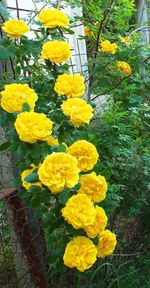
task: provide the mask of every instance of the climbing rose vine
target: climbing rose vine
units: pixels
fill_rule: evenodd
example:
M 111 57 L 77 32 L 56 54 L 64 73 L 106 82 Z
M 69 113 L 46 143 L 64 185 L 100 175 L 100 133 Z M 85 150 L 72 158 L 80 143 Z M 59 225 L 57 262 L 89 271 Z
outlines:
M 20 20 L 8 20 L 1 26 L 7 37 L 8 42 L 14 47 L 16 54 L 14 60 L 15 78 L 4 86 L 1 92 L 1 114 L 5 125 L 8 125 L 8 137 L 10 141 L 10 149 L 17 154 L 17 162 L 19 178 L 19 190 L 30 206 L 35 208 L 35 212 L 43 225 L 47 241 L 47 247 L 50 243 L 49 238 L 51 233 L 58 233 L 57 238 L 61 238 L 62 251 L 61 258 L 69 268 L 76 268 L 82 273 L 96 262 L 97 257 L 102 258 L 109 255 L 114 251 L 116 244 L 116 236 L 111 232 L 105 229 L 107 225 L 107 214 L 100 205 L 107 195 L 107 184 L 104 176 L 92 171 L 100 159 L 96 148 L 88 137 L 88 125 L 93 117 L 94 110 L 89 101 L 81 98 L 85 92 L 84 77 L 78 73 L 71 75 L 69 66 L 66 62 L 72 57 L 71 47 L 64 36 L 69 23 L 69 17 L 58 9 L 43 9 L 38 16 L 40 33 L 34 41 L 23 35 L 28 32 L 29 28 L 26 23 Z M 99 52 L 114 54 L 118 48 L 116 44 L 104 39 L 99 45 Z M 121 72 L 129 75 L 132 71 L 127 62 L 118 62 L 118 68 Z M 85 32 L 89 37 L 93 35 L 86 27 Z M 25 72 L 30 72 L 26 78 L 22 76 Z M 123 42 L 131 42 L 125 38 Z

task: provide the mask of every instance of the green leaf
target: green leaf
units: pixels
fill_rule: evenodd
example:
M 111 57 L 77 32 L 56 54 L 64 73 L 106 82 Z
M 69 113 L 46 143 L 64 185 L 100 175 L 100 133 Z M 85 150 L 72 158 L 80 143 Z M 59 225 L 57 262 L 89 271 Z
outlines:
M 30 107 L 28 103 L 24 103 L 22 106 L 22 111 L 25 112 L 30 112 Z
M 38 174 L 35 172 L 32 173 L 27 176 L 26 176 L 24 180 L 27 182 L 32 183 L 38 182 L 39 180 Z
M 61 192 L 60 193 L 60 194 L 58 198 L 59 203 L 63 204 L 64 205 L 70 197 L 70 190 L 69 189 L 65 189 Z
M 72 191 L 76 191 L 80 189 L 81 184 L 79 183 L 77 183 L 74 187 L 69 190 Z
M 26 146 L 24 143 L 18 147 L 17 151 L 16 151 L 19 158 L 24 158 L 25 154 L 26 156 L 27 150 Z
M 92 102 L 94 101 L 89 101 L 88 104 L 90 104 L 94 109 L 96 107 L 96 103 Z
M 36 208 L 38 208 L 41 204 L 41 200 L 39 196 L 35 196 L 37 197 L 32 198 L 30 203 L 31 207 Z
M 66 152 L 66 146 L 62 144 L 61 143 L 58 147 L 59 152 Z
M 10 142 L 4 142 L 6 143 L 2 143 L 0 146 L 0 151 L 2 152 L 6 150 L 10 147 Z
M 66 32 L 71 35 L 75 33 L 73 30 L 66 28 L 65 27 L 65 32 Z
M 40 186 L 34 185 L 30 187 L 28 191 L 32 193 L 37 193 L 42 192 L 42 188 Z
M 1 50 L 0 55 L 0 60 L 5 61 L 7 61 L 9 59 L 9 55 L 7 51 L 8 50 L 4 50 L 4 47 L 0 46 L 0 52 Z

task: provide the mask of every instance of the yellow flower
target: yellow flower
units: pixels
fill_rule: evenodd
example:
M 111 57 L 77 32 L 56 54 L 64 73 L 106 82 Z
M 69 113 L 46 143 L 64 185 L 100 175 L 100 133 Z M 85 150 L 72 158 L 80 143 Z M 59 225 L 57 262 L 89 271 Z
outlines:
M 132 39 L 128 36 L 123 37 L 121 38 L 121 42 L 124 43 L 128 44 L 128 45 L 132 43 Z
M 115 234 L 108 230 L 106 230 L 102 232 L 99 237 L 99 242 L 97 246 L 97 257 L 103 258 L 113 253 L 114 250 L 117 243 L 116 236 Z
M 30 106 L 30 110 L 33 111 L 34 109 L 35 103 L 38 98 L 36 93 L 35 93 L 33 89 L 32 89 L 26 84 L 19 84 L 13 83 L 15 84 L 10 84 L 5 86 L 5 90 L 1 92 L 2 97 L 1 98 L 1 105 L 4 110 L 10 113 L 17 112 L 21 112 L 23 104 L 26 103 Z
M 47 140 L 48 136 L 52 133 L 52 128 L 53 122 L 49 119 L 47 118 L 45 114 L 41 113 L 31 112 L 23 112 L 18 115 L 14 125 L 15 125 L 15 128 L 19 136 L 20 140 L 30 143 L 34 143 L 38 140 Z
M 132 73 L 132 69 L 128 63 L 123 61 L 118 61 L 117 66 L 118 64 L 118 69 L 128 75 L 131 75 Z
M 92 37 L 93 36 L 93 32 L 89 30 L 87 26 L 84 26 L 84 34 L 89 37 Z
M 51 146 L 58 145 L 59 145 L 58 139 L 55 139 L 52 135 L 48 137 L 47 140 L 47 144 Z
M 75 157 L 78 161 L 78 166 L 80 170 L 85 172 L 90 170 L 93 168 L 97 161 L 99 156 L 97 152 L 96 147 L 91 143 L 85 140 L 79 140 L 74 143 L 67 149 L 67 153 L 68 153 Z
M 25 22 L 21 20 L 16 20 L 12 19 L 14 20 L 9 20 L 5 22 L 4 23 L 2 27 L 3 31 L 5 31 L 9 37 L 14 38 L 19 38 L 23 35 L 29 31 L 29 29 Z
M 107 188 L 107 183 L 104 176 L 98 175 L 97 177 L 96 173 L 92 172 L 91 174 L 82 175 L 79 180 L 80 184 L 81 184 L 80 189 L 76 192 L 86 194 L 91 200 L 91 201 L 95 202 L 99 202 L 104 200 L 106 196 Z
M 42 22 L 46 28 L 65 27 L 66 28 L 69 24 L 69 19 L 61 10 L 57 9 L 44 9 L 39 13 L 38 17 L 40 22 Z
M 72 56 L 70 48 L 70 46 L 67 42 L 55 40 L 53 41 L 49 41 L 43 44 L 42 49 L 41 55 L 42 59 L 46 60 L 50 60 L 52 62 L 58 64 L 56 63 L 61 63 L 67 60 Z
M 79 171 L 77 167 L 77 160 L 73 157 L 72 156 L 62 152 L 58 152 L 60 153 L 51 153 L 53 154 L 47 156 L 41 165 L 38 171 L 39 178 L 42 183 L 43 184 L 49 188 L 52 192 L 56 193 L 61 191 L 65 188 L 71 188 L 75 186 L 78 183 L 79 175 L 78 173 Z
M 94 223 L 96 215 L 96 211 L 94 206 L 93 204 L 87 196 L 83 194 L 76 194 L 78 195 L 73 195 L 67 202 L 65 206 L 61 211 L 62 211 L 62 215 L 68 223 L 72 225 L 75 229 L 83 228 L 86 227 L 86 226 Z
M 59 75 L 56 81 L 54 89 L 59 95 L 66 95 L 67 98 L 81 97 L 84 93 L 85 92 L 84 77 L 79 74 L 74 74 L 76 75 L 70 74 L 69 75 L 65 73 L 66 74 Z
M 63 259 L 66 266 L 70 268 L 77 268 L 80 272 L 84 272 L 87 268 L 88 269 L 95 263 L 96 259 L 97 250 L 95 246 L 91 240 L 86 237 L 82 236 L 78 236 L 74 238 L 67 244 L 65 251 Z
M 29 188 L 36 185 L 37 186 L 42 186 L 41 182 L 30 183 L 25 181 L 24 179 L 30 174 L 37 168 L 33 163 L 31 166 L 33 168 L 28 169 L 23 171 L 21 175 L 22 184 L 23 188 L 24 186 L 26 190 L 29 190 Z
M 63 102 L 63 103 L 61 106 L 61 107 L 65 115 L 70 117 L 70 120 L 75 127 L 80 127 L 80 126 L 85 124 L 89 124 L 90 120 L 93 116 L 93 109 L 85 100 L 78 98 L 71 98 Z
M 84 230 L 86 233 L 88 237 L 93 238 L 94 238 L 104 230 L 107 224 L 107 217 L 105 213 L 104 209 L 98 206 L 95 207 L 96 211 L 96 217 L 95 221 L 92 225 L 88 225 L 88 226 L 84 228 Z
M 115 54 L 116 52 L 117 47 L 119 47 L 114 43 L 112 43 L 108 40 L 104 40 L 106 41 L 102 41 L 100 45 L 101 45 L 101 47 L 99 51 L 106 53 Z

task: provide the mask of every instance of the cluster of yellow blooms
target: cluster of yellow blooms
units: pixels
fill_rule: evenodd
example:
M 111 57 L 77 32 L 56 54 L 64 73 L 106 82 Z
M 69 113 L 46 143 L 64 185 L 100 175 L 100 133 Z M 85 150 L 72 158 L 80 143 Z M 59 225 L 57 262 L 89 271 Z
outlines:
M 104 257 L 111 254 L 115 248 L 117 242 L 115 234 L 108 230 L 104 230 L 107 224 L 107 217 L 103 208 L 94 205 L 95 202 L 99 202 L 105 199 L 107 190 L 107 184 L 104 177 L 93 172 L 89 174 L 79 176 L 79 172 L 82 171 L 86 172 L 92 169 L 98 160 L 98 154 L 94 145 L 86 140 L 77 141 L 67 148 L 66 153 L 53 153 L 47 157 L 40 166 L 38 173 L 41 183 L 45 185 L 54 193 L 61 192 L 65 187 L 68 188 L 74 187 L 78 182 L 82 185 L 80 187 L 76 192 L 78 193 L 70 197 L 65 206 L 61 211 L 64 219 L 76 229 L 83 229 L 89 238 L 94 238 L 98 236 L 99 240 L 98 244 L 96 247 L 91 240 L 84 236 L 79 236 L 74 238 L 67 244 L 64 255 L 64 264 L 71 268 L 75 267 L 82 272 L 91 267 L 95 262 L 97 257 Z
M 61 211 L 64 219 L 76 229 L 83 229 L 89 238 L 93 238 L 98 237 L 99 241 L 96 247 L 91 240 L 84 236 L 79 236 L 74 238 L 67 244 L 64 255 L 64 264 L 71 268 L 75 267 L 82 272 L 91 267 L 95 262 L 98 257 L 102 258 L 111 254 L 114 250 L 117 242 L 115 234 L 108 230 L 104 230 L 107 224 L 107 217 L 103 208 L 99 207 L 98 205 L 94 206 L 94 204 L 105 199 L 107 190 L 107 183 L 104 177 L 93 172 L 92 173 L 79 176 L 80 171 L 88 171 L 92 169 L 98 160 L 98 154 L 94 145 L 86 140 L 79 140 L 66 149 L 66 153 L 62 152 L 53 153 L 45 158 L 45 159 L 38 169 L 39 181 L 38 183 L 34 183 L 34 185 L 45 185 L 54 193 L 60 193 L 65 188 L 72 188 L 79 182 L 82 186 L 77 190 L 77 194 L 70 197 L 65 206 Z M 32 168 L 23 172 L 22 175 L 23 186 L 28 190 L 31 186 L 23 179 L 37 167 L 33 166 Z
M 66 148 L 66 152 L 55 152 L 47 156 L 39 166 L 31 165 L 31 168 L 24 171 L 21 176 L 23 186 L 28 190 L 34 185 L 45 186 L 53 193 L 60 193 L 65 188 L 73 188 L 79 181 L 80 185 L 75 195 L 70 197 L 61 211 L 62 215 L 66 221 L 76 229 L 83 229 L 87 236 L 78 236 L 74 238 L 67 244 L 63 259 L 65 265 L 71 268 L 75 267 L 82 272 L 91 267 L 95 262 L 98 257 L 102 258 L 111 254 L 114 250 L 117 242 L 115 234 L 105 228 L 107 224 L 107 218 L 104 209 L 94 204 L 105 199 L 107 190 L 107 184 L 104 177 L 93 172 L 88 174 L 80 175 L 80 172 L 86 172 L 92 170 L 97 161 L 99 156 L 95 146 L 91 143 L 85 140 L 80 140 L 75 142 L 70 146 Z M 17 112 L 21 112 L 17 117 L 14 125 L 21 141 L 33 144 L 38 141 L 45 141 L 50 145 L 59 145 L 58 140 L 51 135 L 52 133 L 53 122 L 44 114 L 34 112 L 34 107 L 38 97 L 34 91 L 26 84 L 11 84 L 6 86 L 4 91 L 1 92 L 1 105 L 3 109 L 10 113 Z M 66 96 L 68 99 L 62 102 L 61 108 L 64 114 L 69 117 L 73 125 L 77 127 L 89 122 L 93 115 L 93 108 L 85 100 L 81 99 L 85 91 L 84 78 L 79 74 L 73 75 L 64 74 L 59 76 L 56 81 L 54 90 L 58 95 Z M 67 42 L 55 40 L 49 41 L 43 44 L 41 55 L 42 59 L 50 61 L 57 64 L 68 60 L 71 56 L 70 46 Z M 46 28 L 67 27 L 69 23 L 68 17 L 61 11 L 57 9 L 45 9 L 39 13 L 39 21 L 43 23 Z M 18 38 L 28 31 L 28 28 L 24 22 L 19 20 L 11 20 L 4 23 L 3 30 L 11 37 Z M 117 48 L 117 44 L 112 44 L 108 40 L 101 42 L 101 51 L 114 54 Z M 38 170 L 39 181 L 31 184 L 24 179 L 36 169 Z M 30 108 L 30 112 L 22 112 L 22 106 L 26 103 Z M 98 237 L 98 245 L 94 245 L 90 238 Z
M 100 45 L 101 45 L 101 48 L 99 50 L 100 52 L 114 54 L 116 53 L 116 49 L 119 47 L 115 44 L 117 43 L 112 43 L 108 40 L 104 40 L 106 41 L 102 41 Z M 122 72 L 128 75 L 131 75 L 132 73 L 132 69 L 128 63 L 124 61 L 118 61 L 117 64 L 118 69 Z M 132 42 L 132 40 L 127 36 L 122 38 L 121 37 L 121 42 L 128 44 Z

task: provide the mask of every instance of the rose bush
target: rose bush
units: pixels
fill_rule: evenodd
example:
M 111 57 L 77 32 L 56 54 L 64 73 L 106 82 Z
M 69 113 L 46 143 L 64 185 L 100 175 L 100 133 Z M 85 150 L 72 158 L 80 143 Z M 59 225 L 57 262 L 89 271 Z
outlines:
M 47 246 L 51 245 L 49 240 L 50 236 L 48 231 L 56 233 L 61 240 L 61 247 L 60 264 L 63 258 L 65 266 L 71 268 L 75 267 L 82 273 L 96 262 L 98 250 L 102 251 L 101 244 L 95 245 L 107 224 L 107 217 L 103 208 L 99 206 L 99 202 L 105 199 L 107 190 L 107 184 L 104 176 L 95 174 L 92 170 L 99 159 L 98 151 L 92 141 L 84 139 L 90 122 L 94 115 L 94 110 L 91 104 L 81 98 L 85 92 L 85 79 L 81 74 L 70 74 L 69 66 L 66 62 L 72 56 L 71 47 L 66 40 L 63 29 L 69 26 L 69 18 L 59 9 L 43 9 L 38 15 L 40 31 L 38 37 L 31 41 L 23 35 L 30 30 L 24 21 L 18 20 L 8 20 L 3 25 L 3 29 L 8 37 L 9 45 L 14 47 L 15 58 L 12 62 L 14 74 L 14 79 L 2 86 L 1 93 L 1 108 L 0 112 L 5 125 L 9 125 L 8 136 L 10 143 L 10 150 L 16 153 L 18 158 L 17 164 L 18 174 L 15 184 L 20 187 L 20 194 L 29 206 L 35 208 L 35 213 L 44 227 Z M 114 49 L 111 53 L 115 53 L 116 45 L 110 43 L 108 49 Z M 111 255 L 113 248 L 102 254 Z M 53 254 L 58 249 L 56 242 Z M 22 77 L 28 71 L 28 77 Z M 29 65 L 32 59 L 33 65 Z M 109 246 L 109 240 L 109 236 L 107 240 Z M 52 29 L 56 28 L 55 33 Z M 19 39 L 14 41 L 13 38 Z M 86 174 L 88 170 L 90 174 Z

